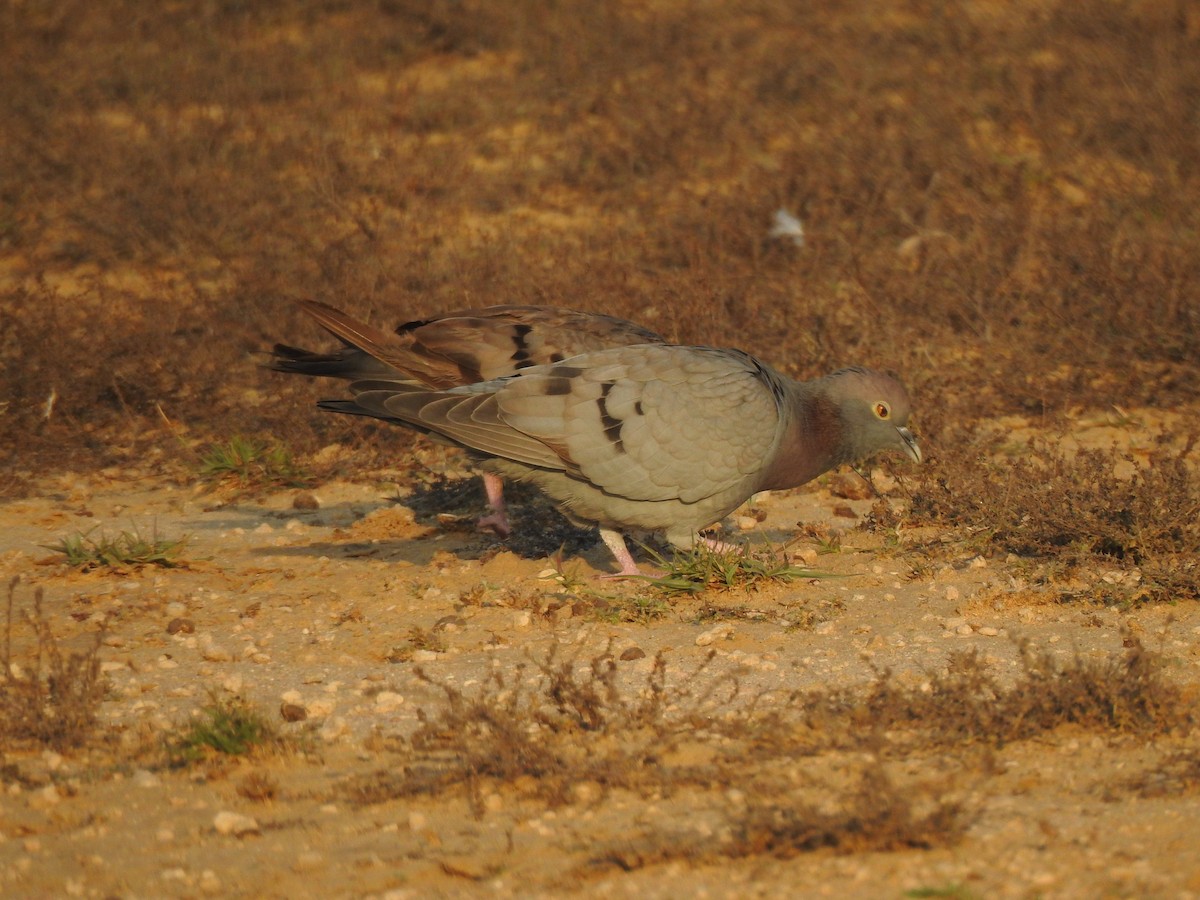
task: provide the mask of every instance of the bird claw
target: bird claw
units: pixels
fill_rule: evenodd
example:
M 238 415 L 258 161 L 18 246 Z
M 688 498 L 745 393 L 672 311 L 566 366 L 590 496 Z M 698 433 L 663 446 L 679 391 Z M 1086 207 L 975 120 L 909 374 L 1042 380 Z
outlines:
M 507 539 L 511 534 L 511 527 L 507 515 L 503 512 L 494 512 L 476 520 L 475 526 L 478 531 L 491 533 L 502 539 Z

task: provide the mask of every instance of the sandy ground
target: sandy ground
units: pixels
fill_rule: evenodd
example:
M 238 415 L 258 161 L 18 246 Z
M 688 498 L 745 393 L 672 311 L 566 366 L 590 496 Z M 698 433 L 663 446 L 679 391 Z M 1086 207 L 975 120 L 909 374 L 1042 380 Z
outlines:
M 18 606 L 43 586 L 48 620 L 68 647 L 83 648 L 101 620 L 108 622 L 101 658 L 111 688 L 100 712 L 103 738 L 82 752 L 7 754 L 0 820 L 0 892 L 9 897 L 374 896 L 754 896 L 946 896 L 1179 897 L 1200 895 L 1200 806 L 1188 792 L 1146 790 L 1182 745 L 1070 730 L 986 752 L 974 746 L 872 762 L 859 753 L 750 759 L 717 782 L 638 792 L 583 780 L 551 803 L 527 779 L 399 797 L 353 790 L 408 770 L 419 717 L 446 707 L 446 692 L 417 675 L 473 694 L 541 683 L 537 659 L 614 659 L 623 696 L 643 694 L 661 651 L 668 694 L 714 720 L 751 702 L 768 708 L 796 688 L 861 685 L 882 668 L 917 682 L 945 666 L 952 652 L 975 647 L 999 673 L 1019 671 L 1016 637 L 1063 658 L 1119 655 L 1130 627 L 1163 652 L 1181 681 L 1194 681 L 1200 660 L 1200 615 L 1190 608 L 1125 611 L 1050 605 L 1000 561 L 965 555 L 913 579 L 903 543 L 936 538 L 927 531 L 902 537 L 899 549 L 854 526 L 872 502 L 835 496 L 826 485 L 764 498 L 755 507 L 766 516 L 746 535 L 779 540 L 799 521 L 824 522 L 844 535 L 839 553 L 800 549 L 828 578 L 671 600 L 665 616 L 622 622 L 610 610 L 645 589 L 593 578 L 609 566 L 602 544 L 565 562 L 566 584 L 543 559 L 522 559 L 485 537 L 414 514 L 386 485 L 331 483 L 316 487 L 317 510 L 294 509 L 295 489 L 230 503 L 192 486 L 103 474 L 57 479 L 38 497 L 0 507 L 0 575 L 21 577 Z M 890 852 L 721 855 L 750 787 L 768 766 L 819 794 L 870 764 L 901 779 L 947 778 L 943 794 L 964 805 L 967 830 L 952 845 Z M 151 750 L 215 698 L 235 695 L 259 707 L 303 748 L 171 769 Z M 186 568 L 80 573 L 40 546 L 76 532 L 131 530 L 189 537 Z M 712 760 L 713 746 L 694 732 L 667 745 L 653 764 L 668 767 Z M 282 706 L 304 709 L 305 720 L 284 724 Z M 269 798 L 246 787 L 271 783 Z

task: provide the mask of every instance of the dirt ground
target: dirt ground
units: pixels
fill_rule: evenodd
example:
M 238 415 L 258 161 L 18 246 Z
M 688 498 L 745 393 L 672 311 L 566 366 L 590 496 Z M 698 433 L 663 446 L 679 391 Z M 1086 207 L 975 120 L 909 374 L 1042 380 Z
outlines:
M 910 577 L 904 553 L 853 527 L 872 501 L 840 499 L 823 486 L 758 499 L 762 521 L 746 534 L 781 541 L 799 521 L 825 523 L 845 535 L 838 553 L 803 552 L 828 577 L 675 599 L 659 618 L 618 622 L 597 613 L 604 600 L 637 594 L 641 587 L 595 579 L 609 564 L 601 544 L 564 563 L 567 585 L 544 560 L 520 558 L 484 537 L 415 513 L 386 486 L 332 482 L 314 488 L 319 509 L 295 509 L 295 489 L 215 504 L 213 490 L 100 473 L 53 479 L 39 496 L 0 507 L 0 576 L 20 575 L 19 604 L 34 584 L 45 589 L 47 618 L 67 646 L 79 647 L 99 619 L 107 623 L 100 659 L 109 687 L 99 718 L 108 738 L 85 753 L 8 753 L 0 842 L 4 896 L 552 896 L 719 896 L 1186 897 L 1200 893 L 1199 809 L 1193 792 L 1171 789 L 1170 759 L 1196 745 L 1187 738 L 1154 740 L 1068 727 L 995 749 L 962 744 L 908 754 L 862 751 L 749 754 L 712 781 L 688 778 L 644 791 L 609 786 L 584 772 L 553 801 L 537 795 L 536 774 L 408 795 L 385 785 L 418 762 L 406 740 L 448 701 L 442 685 L 504 703 L 487 685 L 497 680 L 509 691 L 547 680 L 535 663 L 555 655 L 583 667 L 598 656 L 616 660 L 616 686 L 628 699 L 643 694 L 661 652 L 669 703 L 715 721 L 738 710 L 786 708 L 789 691 L 861 686 L 884 669 L 899 683 L 921 684 L 957 651 L 974 648 L 1003 680 L 1019 670 L 1018 639 L 1061 660 L 1116 658 L 1131 631 L 1164 654 L 1172 679 L 1194 685 L 1200 660 L 1200 618 L 1192 607 L 1120 611 L 1049 604 L 1000 561 L 965 555 L 920 578 Z M 884 771 L 921 801 L 962 804 L 961 837 L 887 852 L 814 851 L 722 855 L 767 769 L 781 769 L 792 792 L 837 807 L 861 772 Z M 153 748 L 219 696 L 249 700 L 297 742 L 294 748 L 172 769 Z M 72 532 L 135 529 L 188 538 L 186 568 L 80 573 L 42 547 Z M 730 739 L 700 730 L 666 735 L 642 763 L 681 773 L 709 765 Z M 636 741 L 636 735 L 580 733 L 577 740 Z M 305 720 L 284 724 L 278 712 L 286 704 L 305 710 Z M 408 646 L 414 628 L 434 637 L 434 649 Z M 271 784 L 265 798 L 246 787 Z
M 693 0 L 426 0 L 146 3 L 141 0 L 26 0 L 0 12 L 0 588 L 7 600 L 0 688 L 0 897 L 714 897 L 1200 897 L 1200 474 L 1200 302 L 1200 5 L 1193 0 L 925 0 L 704 3 Z M 727 536 L 804 573 L 673 594 L 650 582 L 602 580 L 612 562 L 594 536 L 571 529 L 529 490 L 512 492 L 518 533 L 501 542 L 473 530 L 483 496 L 460 456 L 393 428 L 316 409 L 345 388 L 270 372 L 260 364 L 274 342 L 329 347 L 291 300 L 322 299 L 380 327 L 489 303 L 557 305 L 629 317 L 679 343 L 739 347 L 802 379 L 852 364 L 894 370 L 911 391 L 924 465 L 881 457 L 868 466 L 878 498 L 848 471 L 753 501 L 722 525 Z M 156 563 L 72 564 L 63 549 L 125 534 L 179 545 Z M 277 462 L 222 479 L 204 463 L 236 439 L 279 450 Z M 249 748 L 214 739 L 218 720 L 252 731 Z M 804 232 L 770 233 L 783 210 Z

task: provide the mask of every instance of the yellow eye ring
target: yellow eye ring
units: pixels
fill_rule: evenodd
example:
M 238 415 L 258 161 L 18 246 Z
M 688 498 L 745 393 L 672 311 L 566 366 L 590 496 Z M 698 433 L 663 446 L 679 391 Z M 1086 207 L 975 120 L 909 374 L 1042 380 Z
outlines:
M 887 420 L 890 416 L 890 407 L 885 401 L 878 401 L 874 406 L 873 410 L 876 416 L 882 420 Z

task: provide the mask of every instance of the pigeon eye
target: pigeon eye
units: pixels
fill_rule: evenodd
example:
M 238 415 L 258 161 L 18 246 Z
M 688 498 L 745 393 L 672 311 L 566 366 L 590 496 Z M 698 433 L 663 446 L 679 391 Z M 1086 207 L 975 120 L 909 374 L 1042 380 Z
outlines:
M 883 420 L 890 418 L 890 407 L 886 402 L 880 401 L 874 405 L 874 411 L 877 417 Z

